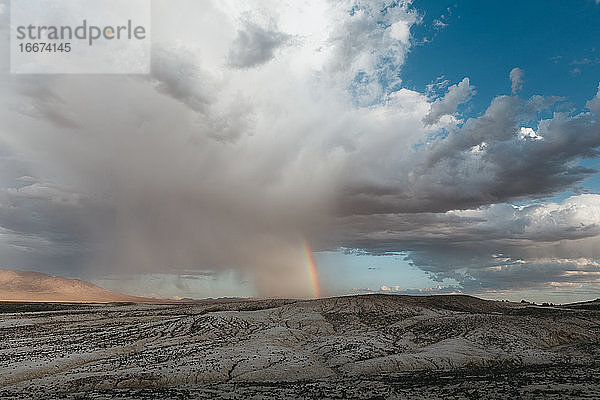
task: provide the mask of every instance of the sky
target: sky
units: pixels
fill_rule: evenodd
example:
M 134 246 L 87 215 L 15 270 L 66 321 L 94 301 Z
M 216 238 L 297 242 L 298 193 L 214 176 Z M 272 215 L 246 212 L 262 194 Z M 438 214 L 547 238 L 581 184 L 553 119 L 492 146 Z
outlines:
M 600 5 L 596 0 L 504 2 L 454 1 L 218 1 L 167 0 L 152 2 L 152 62 L 150 75 L 33 75 L 9 73 L 8 57 L 0 57 L 0 261 L 3 268 L 30 270 L 85 279 L 125 293 L 163 297 L 311 297 L 366 293 L 468 293 L 486 298 L 564 302 L 600 298 L 600 161 L 600 53 L 597 42 L 600 32 Z M 0 54 L 9 54 L 9 3 L 0 0 Z

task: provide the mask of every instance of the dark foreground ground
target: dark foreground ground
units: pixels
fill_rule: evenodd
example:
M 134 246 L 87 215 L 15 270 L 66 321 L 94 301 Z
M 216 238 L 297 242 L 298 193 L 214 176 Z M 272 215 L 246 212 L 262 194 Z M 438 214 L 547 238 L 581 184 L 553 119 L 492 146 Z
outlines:
M 547 307 L 487 301 L 465 296 L 412 297 L 372 295 L 305 301 L 279 300 L 168 305 L 114 304 L 110 305 L 0 304 L 0 398 L 128 399 L 133 398 L 181 399 L 194 398 L 308 398 L 421 398 L 425 399 L 514 398 L 579 398 L 600 399 L 600 311 L 597 303 L 560 307 Z

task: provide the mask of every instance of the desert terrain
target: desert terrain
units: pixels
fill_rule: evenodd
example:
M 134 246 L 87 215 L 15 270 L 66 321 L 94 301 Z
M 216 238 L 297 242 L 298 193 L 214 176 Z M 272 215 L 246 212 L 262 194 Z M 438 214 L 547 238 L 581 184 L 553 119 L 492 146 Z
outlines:
M 420 297 L 385 295 L 366 295 L 310 300 L 207 301 L 190 304 L 141 304 L 127 303 L 93 304 L 24 303 L 6 302 L 0 304 L 0 398 L 56 398 L 75 399 L 186 398 L 288 398 L 311 399 L 362 398 L 600 398 L 600 305 L 598 301 L 573 305 L 544 307 L 528 304 L 488 301 L 461 295 Z

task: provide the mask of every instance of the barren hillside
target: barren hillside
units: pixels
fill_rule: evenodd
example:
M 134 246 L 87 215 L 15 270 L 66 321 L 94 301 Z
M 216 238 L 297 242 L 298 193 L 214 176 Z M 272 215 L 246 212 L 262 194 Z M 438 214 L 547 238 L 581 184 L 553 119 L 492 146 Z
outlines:
M 85 398 L 391 398 L 449 398 L 505 398 L 510 395 L 525 398 L 575 398 L 600 396 L 600 314 L 595 310 L 537 306 L 487 301 L 467 296 L 443 296 L 421 297 L 372 295 L 344 297 L 309 301 L 274 300 L 176 305 L 66 305 L 50 310 L 20 309 L 14 303 L 0 315 L 0 396 L 48 397 Z
M 0 269 L 0 301 L 43 302 L 114 302 L 133 301 L 141 302 L 151 300 L 138 297 L 126 295 L 104 289 L 96 285 L 80 280 L 48 275 L 36 272 Z

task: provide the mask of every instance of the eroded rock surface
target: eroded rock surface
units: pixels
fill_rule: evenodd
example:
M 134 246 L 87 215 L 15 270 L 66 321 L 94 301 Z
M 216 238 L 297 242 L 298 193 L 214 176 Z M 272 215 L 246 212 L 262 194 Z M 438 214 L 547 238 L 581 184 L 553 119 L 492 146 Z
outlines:
M 30 305 L 0 304 L 0 397 L 13 398 L 314 398 L 401 398 L 405 396 L 431 398 L 505 398 L 511 396 L 538 398 L 600 398 L 600 311 L 591 307 L 547 307 L 488 301 L 466 296 L 443 296 L 421 297 L 371 295 L 305 301 L 279 300 L 216 302 L 175 305 L 116 304 L 112 305 Z

